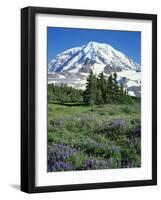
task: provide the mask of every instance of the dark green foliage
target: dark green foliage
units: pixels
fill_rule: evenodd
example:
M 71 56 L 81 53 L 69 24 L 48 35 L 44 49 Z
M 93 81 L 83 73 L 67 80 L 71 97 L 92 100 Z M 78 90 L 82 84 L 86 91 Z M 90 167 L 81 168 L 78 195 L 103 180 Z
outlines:
M 48 84 L 48 101 L 52 101 L 65 102 L 80 102 L 78 101 L 82 102 L 83 100 L 82 95 L 83 91 L 81 90 L 76 89 L 71 87 L 66 86 L 68 85 L 62 84 L 60 86 L 52 84 Z
M 95 75 L 94 75 L 92 71 L 91 71 L 87 79 L 86 88 L 86 89 L 83 94 L 83 99 L 86 104 L 91 105 L 92 108 L 94 104 L 95 104 L 99 105 L 104 104 L 128 104 L 133 102 L 132 98 L 129 96 L 127 90 L 123 88 L 123 85 L 118 85 L 117 80 L 117 73 L 112 74 L 106 79 L 102 71 L 99 75 L 97 79 Z
M 71 156 L 69 157 L 67 161 L 71 163 L 72 163 L 73 167 L 74 165 L 75 170 L 81 170 L 82 168 L 85 164 L 85 162 L 87 158 L 87 156 L 79 151 L 77 152 Z
M 107 86 L 106 90 L 107 96 L 107 103 L 113 103 L 114 101 L 114 84 L 112 74 L 111 74 L 108 79 L 107 82 Z
M 81 90 L 76 89 L 63 84 L 60 85 L 48 84 L 48 101 L 52 101 L 61 103 L 66 102 L 77 102 L 84 103 L 91 106 L 91 111 L 93 111 L 94 104 L 98 105 L 109 104 L 129 104 L 133 103 L 134 99 L 133 99 L 128 95 L 128 91 L 122 87 L 124 86 L 122 85 L 118 85 L 117 80 L 117 75 L 115 72 L 112 76 L 112 74 L 106 79 L 102 71 L 97 78 L 92 71 L 90 71 L 90 73 L 88 77 L 87 78 L 86 88 L 84 92 Z
M 98 87 L 96 91 L 96 104 L 99 105 L 104 104 L 104 99 L 103 98 L 101 89 Z
M 84 100 L 84 102 L 92 106 L 93 106 L 94 103 L 95 105 L 97 94 L 97 79 L 95 75 L 93 74 L 92 70 L 91 70 L 89 75 L 87 79 L 86 88 L 86 89 L 83 94 Z
M 98 100 L 98 104 L 104 104 L 107 103 L 107 93 L 106 92 L 107 82 L 103 73 L 103 72 L 99 74 L 97 81 L 97 89 L 98 89 L 100 93 L 100 97 L 98 98 L 101 98 L 101 103 L 99 103 L 99 101 Z

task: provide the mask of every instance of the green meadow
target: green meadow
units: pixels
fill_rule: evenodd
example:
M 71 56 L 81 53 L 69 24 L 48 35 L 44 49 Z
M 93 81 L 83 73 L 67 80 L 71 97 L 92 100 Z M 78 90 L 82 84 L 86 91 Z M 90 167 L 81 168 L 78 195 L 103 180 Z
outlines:
M 53 101 L 51 99 L 48 103 L 48 172 L 57 171 L 84 170 L 100 169 L 123 168 L 141 167 L 141 153 L 140 140 L 141 136 L 140 113 L 140 105 L 139 101 L 136 101 L 131 104 L 117 104 L 95 105 L 92 106 L 80 103 L 65 102 Z
M 126 168 L 141 167 L 141 137 L 140 106 L 140 99 L 129 96 L 127 89 L 117 83 L 117 74 L 115 73 L 107 78 L 101 72 L 97 78 L 91 70 L 87 78 L 86 89 L 83 91 L 63 84 L 59 85 L 49 84 L 48 87 L 48 172 L 59 171 L 84 170 L 101 169 Z

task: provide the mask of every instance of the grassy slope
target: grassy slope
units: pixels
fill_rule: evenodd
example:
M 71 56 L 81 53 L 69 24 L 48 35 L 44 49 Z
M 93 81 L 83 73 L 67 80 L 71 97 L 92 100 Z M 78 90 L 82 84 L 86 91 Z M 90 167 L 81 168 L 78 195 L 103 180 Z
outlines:
M 95 104 L 93 111 L 91 111 L 91 107 L 89 106 L 81 106 L 83 105 L 77 106 L 68 106 L 56 104 L 49 103 L 48 106 L 48 121 L 52 120 L 55 118 L 68 116 L 83 115 L 92 115 L 99 118 L 100 120 L 103 119 L 109 120 L 121 118 L 128 120 L 130 120 L 136 118 L 140 118 L 140 104 L 136 103 L 131 105 L 115 105 L 109 104 L 111 105 L 97 106 Z
M 120 167 L 121 161 L 122 159 L 134 161 L 133 167 L 140 166 L 140 145 L 134 145 L 128 138 L 126 134 L 126 130 L 120 129 L 115 129 L 111 136 L 107 134 L 110 130 L 107 123 L 117 119 L 125 120 L 128 124 L 128 127 L 132 127 L 132 120 L 140 119 L 140 104 L 136 103 L 129 105 L 107 105 L 99 106 L 95 105 L 92 111 L 90 106 L 80 105 L 62 105 L 58 104 L 48 103 L 48 146 L 49 148 L 56 144 L 64 144 L 79 151 L 74 157 L 71 157 L 72 160 L 66 160 L 62 162 L 66 163 L 72 163 L 75 168 L 73 170 L 78 170 L 83 169 L 82 167 L 87 160 L 96 160 L 97 164 L 93 163 L 92 168 L 100 169 L 101 168 L 116 168 Z M 104 162 L 109 162 L 109 158 L 113 158 L 113 164 L 105 163 Z M 62 149 L 67 147 L 58 147 L 58 149 L 52 151 L 62 151 Z M 114 151 L 115 147 L 120 147 L 119 153 Z M 129 134 L 133 128 L 128 128 Z M 60 165 L 59 170 L 65 170 L 64 168 L 62 169 Z M 68 150 L 64 150 L 63 154 Z M 97 161 L 101 159 L 100 163 Z M 56 159 L 53 156 L 52 159 Z M 72 170 L 68 168 L 66 170 Z

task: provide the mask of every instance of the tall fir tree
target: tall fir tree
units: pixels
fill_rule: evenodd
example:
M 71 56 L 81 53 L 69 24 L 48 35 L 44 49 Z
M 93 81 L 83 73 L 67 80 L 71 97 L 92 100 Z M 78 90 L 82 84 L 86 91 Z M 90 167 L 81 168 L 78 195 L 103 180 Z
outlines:
M 108 78 L 107 83 L 106 91 L 107 95 L 106 96 L 107 100 L 106 98 L 107 103 L 113 103 L 113 98 L 114 94 L 113 96 L 114 92 L 114 86 L 112 73 Z
M 101 72 L 98 77 L 98 89 L 100 90 L 102 101 L 102 103 L 106 104 L 107 103 L 106 99 L 107 101 L 107 94 L 106 90 L 107 82 L 103 72 Z
M 113 75 L 113 103 L 119 103 L 120 99 L 120 88 L 117 82 L 117 75 L 116 71 Z
M 93 74 L 92 70 L 91 70 L 89 75 L 87 79 L 86 87 L 86 91 L 85 89 L 83 96 L 84 98 L 84 102 L 88 104 L 92 104 L 91 105 L 96 103 L 97 86 L 97 79 L 95 75 Z
M 100 87 L 97 88 L 96 97 L 96 104 L 100 105 L 105 103 L 104 102 L 104 101 L 102 97 L 102 93 Z
M 124 103 L 125 97 L 125 95 L 123 87 L 123 83 L 122 82 L 120 86 L 119 97 L 119 101 L 120 103 Z

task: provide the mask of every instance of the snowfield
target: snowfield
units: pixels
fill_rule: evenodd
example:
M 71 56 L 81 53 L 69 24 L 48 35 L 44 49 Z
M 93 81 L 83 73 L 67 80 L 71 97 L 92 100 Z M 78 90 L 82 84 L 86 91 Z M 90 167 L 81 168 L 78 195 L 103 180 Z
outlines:
M 85 45 L 67 50 L 59 54 L 50 61 L 48 67 L 48 71 L 51 72 L 58 72 L 71 71 L 72 73 L 76 73 L 81 70 L 85 66 L 88 70 L 92 69 L 92 65 L 96 63 L 102 65 L 100 66 L 104 65 L 104 68 L 107 67 L 113 68 L 121 70 L 140 70 L 140 65 L 136 63 L 126 56 L 126 55 L 112 47 L 112 46 L 108 44 L 95 42 L 91 41 Z
M 126 77 L 130 79 L 130 80 L 134 80 L 141 81 L 141 72 L 137 72 L 133 70 L 123 70 L 125 71 L 117 72 L 117 74 L 118 76 L 124 78 L 122 77 Z
M 69 49 L 61 53 L 56 56 L 49 62 L 48 67 L 48 83 L 61 84 L 66 84 L 75 88 L 84 90 L 86 85 L 86 80 L 89 73 L 91 69 L 96 76 L 102 72 L 104 72 L 104 74 L 107 78 L 111 73 L 117 72 L 118 78 L 117 77 L 118 84 L 123 84 L 124 88 L 128 90 L 129 95 L 134 96 L 141 96 L 141 66 L 125 55 L 108 44 L 92 41 L 82 46 Z

